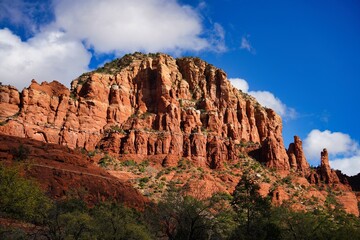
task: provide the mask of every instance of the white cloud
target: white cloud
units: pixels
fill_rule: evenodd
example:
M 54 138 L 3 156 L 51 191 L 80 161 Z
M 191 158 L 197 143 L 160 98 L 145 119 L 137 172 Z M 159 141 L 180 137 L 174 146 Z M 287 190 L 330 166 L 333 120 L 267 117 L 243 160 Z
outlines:
M 286 115 L 286 105 L 284 104 L 276 97 L 270 92 L 266 91 L 250 91 L 249 94 L 256 98 L 260 104 L 266 107 L 271 108 L 276 111 L 279 115 L 284 116 Z
M 344 173 L 348 175 L 348 176 L 352 176 L 357 174 L 360 173 L 360 154 L 347 158 L 343 158 L 337 159 L 330 161 L 330 164 L 332 168 L 340 170 Z
M 37 31 L 39 26 L 36 22 L 40 22 L 47 21 L 48 19 L 51 6 L 49 3 L 50 0 L 38 1 L 10 0 L 12 1 L 0 1 L 0 21 L 6 19 L 11 23 L 17 26 L 23 26 L 26 34 L 31 34 Z M 36 21 L 34 18 L 35 14 L 37 17 Z
M 114 53 L 119 56 L 124 53 L 137 51 L 152 52 L 169 52 L 177 55 L 184 51 L 198 51 L 203 50 L 219 52 L 226 51 L 225 40 L 225 32 L 221 25 L 215 22 L 211 29 L 205 29 L 199 11 L 200 7 L 205 7 L 205 2 L 201 2 L 198 9 L 185 5 L 181 5 L 175 0 L 135 0 L 131 1 L 123 0 L 52 0 L 54 4 L 32 4 L 19 0 L 13 0 L 9 5 L 0 3 L 0 20 L 7 19 L 14 24 L 19 24 L 26 28 L 32 28 L 31 32 L 33 37 L 23 41 L 16 35 L 7 29 L 1 29 L 0 46 L 0 80 L 5 84 L 14 85 L 20 89 L 28 85 L 29 81 L 34 78 L 39 81 L 50 81 L 55 79 L 60 81 L 68 86 L 72 79 L 86 71 L 91 58 L 89 48 L 95 49 L 95 54 Z M 44 13 L 54 10 L 54 21 L 50 23 L 44 19 L 45 24 L 39 25 L 39 17 L 52 15 Z
M 292 119 L 296 118 L 296 113 L 295 109 L 287 107 L 283 102 L 272 93 L 267 91 L 249 91 L 249 86 L 246 80 L 238 78 L 230 78 L 231 83 L 237 88 L 250 95 L 256 98 L 256 99 L 260 104 L 264 106 L 272 109 L 281 116 L 285 118 L 286 119 Z
M 143 51 L 147 52 L 168 51 L 176 52 L 186 50 L 192 50 L 196 51 L 213 48 L 218 48 L 217 43 L 212 43 L 207 39 L 203 37 L 203 28 L 200 16 L 194 9 L 189 6 L 180 5 L 174 0 L 135 0 L 131 1 L 125 0 L 108 0 L 104 1 L 92 0 L 57 0 L 55 4 L 55 9 L 56 21 L 52 27 L 64 29 L 69 36 L 73 38 L 85 41 L 87 47 L 93 47 L 95 51 L 104 53 L 113 52 L 124 52 Z M 218 31 L 218 26 L 215 24 L 215 31 Z
M 213 46 L 212 49 L 213 51 L 218 52 L 224 52 L 228 49 L 227 48 L 225 44 L 225 31 L 222 26 L 218 23 L 214 23 L 212 33 L 210 34 L 209 41 L 210 45 Z
M 241 40 L 241 43 L 240 48 L 243 49 L 247 50 L 248 51 L 253 54 L 255 54 L 255 50 L 250 43 L 249 38 L 248 40 L 249 36 L 249 35 L 247 36 L 243 36 Z
M 47 32 L 39 34 L 25 42 L 15 35 L 8 29 L 0 29 L 0 81 L 6 84 L 10 84 L 15 86 L 20 90 L 24 87 L 29 85 L 30 81 L 34 78 L 38 81 L 47 81 L 58 80 L 65 84 L 69 87 L 71 80 L 75 78 L 79 74 L 88 70 L 87 67 L 91 57 L 80 42 L 70 40 L 66 38 L 63 32 Z
M 332 168 L 338 169 L 347 174 L 350 175 L 356 174 L 360 172 L 360 148 L 358 143 L 354 140 L 347 134 L 339 132 L 332 132 L 328 130 L 322 131 L 314 128 L 307 136 L 303 141 L 304 145 L 304 150 L 307 157 L 312 160 L 320 160 L 320 153 L 323 148 L 327 148 L 329 155 L 330 160 L 330 164 Z
M 340 154 L 351 154 L 357 151 L 358 147 L 359 147 L 356 141 L 352 140 L 350 136 L 346 134 L 339 132 L 332 132 L 328 130 L 323 131 L 317 130 L 319 129 L 314 129 L 309 133 L 304 141 L 304 150 L 308 157 L 312 159 L 319 158 L 321 152 L 323 148 L 327 148 L 330 156 L 336 156 Z
M 247 93 L 249 89 L 249 86 L 246 80 L 239 78 L 230 78 L 229 80 L 232 84 L 232 85 L 238 89 L 242 90 L 243 92 Z

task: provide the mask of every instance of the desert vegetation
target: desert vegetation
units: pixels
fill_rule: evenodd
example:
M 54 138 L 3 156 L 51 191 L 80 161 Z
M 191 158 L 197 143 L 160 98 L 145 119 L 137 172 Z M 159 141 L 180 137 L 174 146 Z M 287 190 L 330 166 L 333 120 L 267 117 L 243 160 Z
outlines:
M 269 198 L 261 196 L 258 191 L 259 187 L 248 174 L 244 174 L 232 195 L 218 193 L 207 199 L 198 199 L 185 194 L 174 184 L 167 185 L 167 190 L 158 202 L 149 204 L 143 209 L 138 210 L 129 208 L 120 203 L 109 200 L 92 205 L 85 203 L 80 195 L 71 195 L 63 199 L 53 200 L 46 196 L 35 182 L 22 177 L 18 169 L 0 164 L 0 239 L 198 239 L 345 239 L 356 239 L 360 237 L 360 222 L 355 216 L 346 214 L 339 204 L 327 204 L 324 209 L 304 212 L 291 210 L 286 206 L 271 206 Z M 148 179 L 141 182 L 147 183 Z M 336 201 L 333 197 L 330 201 Z

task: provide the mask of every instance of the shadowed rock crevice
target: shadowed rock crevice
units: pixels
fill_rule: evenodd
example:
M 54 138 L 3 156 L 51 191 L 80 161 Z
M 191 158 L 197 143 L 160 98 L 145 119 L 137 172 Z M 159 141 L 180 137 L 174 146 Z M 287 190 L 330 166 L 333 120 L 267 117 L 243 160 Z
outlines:
M 227 162 L 238 155 L 233 145 L 246 141 L 265 143 L 261 160 L 268 166 L 283 169 L 290 169 L 281 134 L 282 124 L 279 116 L 271 110 L 261 107 L 254 98 L 232 87 L 223 71 L 197 58 L 185 58 L 175 59 L 165 54 L 147 55 L 136 53 L 110 63 L 96 71 L 84 74 L 73 81 L 71 91 L 58 82 L 44 83 L 40 85 L 34 81 L 29 88 L 24 89 L 21 95 L 13 87 L 1 86 L 2 120 L 21 110 L 16 119 L 7 119 L 7 123 L 1 126 L 1 131 L 6 134 L 57 143 L 73 148 L 80 147 L 92 150 L 98 147 L 113 153 L 131 153 L 140 155 L 157 154 L 163 155 L 172 154 L 180 157 L 187 157 L 196 162 L 205 163 L 212 168 L 221 168 L 221 162 Z M 23 108 L 19 109 L 19 102 L 23 103 Z M 190 136 L 191 141 L 185 140 Z
M 34 80 L 29 87 L 24 89 L 21 94 L 12 86 L 0 86 L 0 130 L 3 134 L 67 146 L 71 149 L 84 148 L 89 151 L 96 149 L 122 160 L 129 159 L 139 162 L 150 159 L 153 164 L 168 168 L 176 167 L 182 159 L 189 162 L 201 175 L 210 192 L 219 189 L 230 190 L 203 172 L 208 171 L 219 173 L 223 182 L 235 182 L 238 176 L 220 173 L 225 171 L 241 170 L 240 163 L 250 161 L 249 155 L 257 160 L 253 167 L 258 170 L 259 162 L 268 168 L 299 175 L 307 183 L 334 185 L 339 184 L 344 188 L 348 187 L 343 177 L 338 178 L 338 173 L 329 168 L 327 153 L 323 152 L 321 166 L 311 170 L 305 157 L 301 141 L 297 136 L 286 151 L 282 136 L 282 119 L 273 110 L 263 107 L 252 97 L 233 87 L 228 80 L 225 72 L 200 59 L 191 57 L 175 59 L 165 54 L 148 54 L 134 53 L 108 63 L 104 67 L 82 75 L 71 83 L 71 91 L 57 81 L 49 83 L 45 82 L 39 84 Z M 284 189 L 275 188 L 275 201 L 281 202 L 286 194 Z M 268 193 L 270 178 L 266 184 Z

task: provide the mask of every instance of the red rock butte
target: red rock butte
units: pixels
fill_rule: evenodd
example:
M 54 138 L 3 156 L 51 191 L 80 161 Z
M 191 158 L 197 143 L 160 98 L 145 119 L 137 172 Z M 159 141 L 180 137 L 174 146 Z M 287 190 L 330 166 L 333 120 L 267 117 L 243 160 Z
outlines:
M 37 140 L 42 142 L 62 145 L 72 148 L 84 148 L 90 151 L 96 148 L 116 156 L 130 155 L 137 160 L 150 159 L 164 166 L 176 166 L 181 157 L 188 159 L 197 166 L 213 169 L 222 169 L 227 162 L 237 159 L 244 150 L 243 144 L 251 144 L 251 150 L 247 153 L 268 167 L 281 171 L 296 171 L 312 184 L 324 183 L 341 185 L 345 189 L 350 189 L 345 179 L 339 179 L 336 172 L 330 169 L 326 151 L 322 153 L 321 167 L 312 172 L 303 151 L 301 141 L 297 136 L 286 151 L 282 136 L 282 119 L 273 110 L 262 106 L 251 96 L 233 87 L 227 78 L 225 72 L 198 58 L 174 58 L 164 54 L 149 54 L 133 53 L 108 63 L 103 67 L 91 72 L 83 74 L 72 82 L 70 90 L 57 81 L 37 83 L 34 79 L 30 86 L 21 92 L 10 86 L 0 86 L 0 132 L 6 135 Z M 358 215 L 357 209 L 352 212 Z
M 223 71 L 197 58 L 185 58 L 177 59 L 161 54 L 153 56 L 133 54 L 106 65 L 97 71 L 85 74 L 72 82 L 71 90 L 56 82 L 38 84 L 34 79 L 29 88 L 24 89 L 21 94 L 12 87 L 1 87 L 1 118 L 8 123 L 0 128 L 4 134 L 64 145 L 73 148 L 78 147 L 93 150 L 97 145 L 102 149 L 118 154 L 127 153 L 143 156 L 158 155 L 165 157 L 189 157 L 200 165 L 206 165 L 212 168 L 219 168 L 223 162 L 236 155 L 236 145 L 248 141 L 264 144 L 263 160 L 270 167 L 289 170 L 290 166 L 281 135 L 282 127 L 281 118 L 272 110 L 261 107 L 254 98 L 238 90 L 231 85 Z

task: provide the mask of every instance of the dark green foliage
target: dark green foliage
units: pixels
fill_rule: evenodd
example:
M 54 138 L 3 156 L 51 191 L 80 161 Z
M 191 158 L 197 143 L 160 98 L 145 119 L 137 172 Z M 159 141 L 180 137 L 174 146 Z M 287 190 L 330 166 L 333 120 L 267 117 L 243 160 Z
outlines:
M 122 57 L 123 58 L 119 58 L 107 63 L 102 67 L 101 67 L 94 71 L 94 72 L 98 72 L 111 74 L 115 74 L 119 72 L 123 69 L 127 67 L 135 60 L 140 59 L 140 60 L 145 58 L 146 57 L 150 57 L 154 58 L 159 56 L 160 53 L 153 53 L 145 54 L 140 52 L 136 52 L 132 54 L 127 54 Z
M 190 196 L 183 196 L 177 189 L 173 188 L 166 194 L 163 200 L 158 203 L 157 207 L 150 209 L 147 217 L 158 238 L 173 239 L 185 239 L 189 240 L 192 239 L 196 240 L 207 239 L 225 239 L 233 229 L 234 226 L 233 213 L 230 209 L 225 207 L 223 203 L 228 201 L 224 195 L 216 195 L 210 199 L 200 200 Z
M 360 239 L 360 223 L 358 219 L 351 215 L 346 214 L 343 210 L 334 209 L 329 211 L 300 212 L 295 212 L 283 207 L 273 208 L 272 215 L 272 220 L 276 223 L 280 230 L 280 239 L 290 239 L 309 240 L 316 239 L 320 240 L 324 239 Z
M 0 239 L 50 239 L 54 240 L 77 239 L 82 239 L 86 240 L 95 239 L 151 239 L 150 233 L 142 222 L 139 214 L 134 211 L 116 203 L 102 203 L 91 209 L 80 199 L 73 198 L 56 202 L 52 202 L 44 194 L 36 184 L 21 177 L 16 169 L 7 167 L 0 164 L 0 217 L 16 219 L 30 223 L 34 223 L 41 227 L 34 232 L 27 233 L 20 229 L 6 227 L 0 225 Z
M 115 202 L 105 202 L 90 207 L 78 197 L 70 198 L 59 201 L 51 201 L 44 195 L 36 184 L 21 177 L 16 169 L 7 167 L 0 163 L 0 217 L 15 219 L 38 225 L 35 232 L 29 232 L 24 230 L 0 225 L 0 239 L 50 239 L 54 240 L 81 239 L 92 240 L 105 239 L 170 239 L 174 240 L 183 239 L 209 240 L 232 239 L 281 239 L 285 240 L 360 239 L 360 223 L 359 218 L 345 213 L 330 190 L 323 209 L 310 212 L 292 211 L 287 206 L 275 207 L 270 205 L 269 199 L 263 197 L 258 193 L 259 187 L 248 175 L 243 175 L 232 196 L 224 194 L 216 194 L 210 198 L 200 200 L 193 197 L 184 195 L 171 184 L 169 190 L 158 204 L 154 204 L 143 213 L 138 212 Z M 150 178 L 142 178 L 139 182 L 146 184 Z M 149 162 L 145 161 L 135 166 L 147 166 Z
M 70 94 L 70 98 L 74 100 L 75 102 L 77 99 L 77 93 L 76 93 L 72 91 Z
M 13 168 L 6 167 L 0 163 L 0 215 L 2 216 L 15 218 L 24 220 L 32 222 L 36 222 L 40 221 L 45 215 L 50 206 L 50 201 L 43 193 L 37 185 L 31 181 L 23 178 L 19 176 L 17 169 Z
M 13 159 L 18 161 L 22 161 L 27 159 L 30 153 L 30 149 L 28 147 L 21 144 L 20 144 L 18 148 L 13 148 L 11 151 L 12 156 L 13 154 Z
M 106 154 L 103 158 L 100 159 L 98 163 L 101 167 L 105 168 L 112 164 L 114 161 L 114 159 L 110 156 Z
M 11 229 L 1 226 L 0 227 L 0 239 L 8 240 L 6 239 L 13 240 L 23 240 L 28 239 L 27 235 L 22 229 L 16 228 L 9 228 Z
M 48 216 L 45 220 L 43 225 L 46 226 L 46 230 L 41 234 L 49 239 L 54 239 L 58 240 L 63 239 L 82 239 L 86 240 L 91 239 L 99 239 L 103 240 L 112 239 L 124 240 L 127 239 L 142 240 L 151 239 L 151 236 L 148 230 L 141 220 L 141 215 L 134 210 L 127 208 L 120 204 L 108 202 L 101 203 L 89 209 L 84 202 L 78 199 L 71 199 L 68 200 L 57 202 L 49 212 Z
M 123 129 L 118 125 L 114 125 L 109 128 L 112 130 L 112 131 L 124 134 L 126 134 L 126 131 Z
M 58 240 L 67 239 L 91 239 L 92 233 L 92 219 L 88 212 L 88 208 L 84 202 L 78 199 L 71 199 L 55 203 L 49 211 L 46 219 L 44 219 L 43 225 L 46 226 L 46 230 L 43 233 L 43 235 L 50 239 Z
M 291 184 L 292 182 L 292 177 L 289 175 L 285 177 L 282 179 L 282 182 L 285 184 Z
M 115 74 L 119 72 L 124 68 L 130 65 L 134 58 L 131 54 L 127 54 L 122 57 L 123 58 L 113 60 L 113 61 L 107 63 L 106 62 L 104 66 L 94 71 L 96 72 L 112 74 Z
M 270 211 L 271 207 L 270 200 L 261 196 L 258 191 L 260 187 L 247 175 L 244 174 L 241 179 L 234 192 L 233 199 L 231 203 L 236 213 L 238 226 L 236 231 L 233 237 L 235 239 L 241 238 L 242 239 L 277 239 L 279 234 L 277 227 L 269 221 L 270 217 Z
M 142 177 L 144 178 L 140 178 L 139 181 L 139 185 L 142 189 L 146 184 L 147 183 L 148 183 L 150 179 L 148 178 L 150 177 Z
M 135 166 L 138 164 L 133 160 L 127 160 L 121 163 L 123 164 L 121 165 L 126 166 Z
M 92 150 L 94 151 L 88 151 L 87 156 L 89 157 L 93 157 L 97 154 L 97 150 Z
M 152 114 L 150 112 L 146 112 L 142 114 L 138 117 L 141 119 L 145 119 L 151 116 Z
M 178 169 L 186 170 L 187 169 L 191 168 L 191 163 L 188 159 L 184 158 L 181 158 L 178 163 L 177 168 Z
M 145 172 L 146 167 L 150 166 L 149 165 L 149 161 L 147 160 L 145 160 L 138 165 L 138 170 L 141 172 Z
M 97 206 L 91 211 L 91 215 L 93 216 L 95 225 L 94 229 L 97 239 L 101 239 L 105 240 L 109 239 L 124 240 L 142 240 L 151 239 L 151 236 L 148 230 L 142 222 L 141 217 L 132 210 L 121 205 L 113 203 L 104 203 Z

